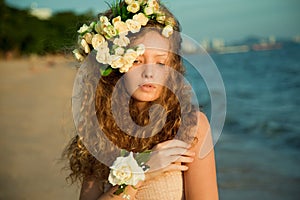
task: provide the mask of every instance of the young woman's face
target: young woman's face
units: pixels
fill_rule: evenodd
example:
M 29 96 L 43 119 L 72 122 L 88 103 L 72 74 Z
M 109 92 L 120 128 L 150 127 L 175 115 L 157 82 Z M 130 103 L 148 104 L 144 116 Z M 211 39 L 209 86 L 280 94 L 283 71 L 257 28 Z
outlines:
M 155 31 L 148 31 L 143 37 L 136 39 L 133 43 L 133 45 L 143 44 L 145 46 L 145 50 L 144 54 L 138 57 L 134 64 L 126 74 L 125 77 L 125 85 L 128 93 L 137 101 L 141 103 L 146 102 L 153 101 L 159 98 L 162 92 L 166 80 L 168 76 L 168 63 L 167 63 L 169 55 L 169 40 L 161 35 Z

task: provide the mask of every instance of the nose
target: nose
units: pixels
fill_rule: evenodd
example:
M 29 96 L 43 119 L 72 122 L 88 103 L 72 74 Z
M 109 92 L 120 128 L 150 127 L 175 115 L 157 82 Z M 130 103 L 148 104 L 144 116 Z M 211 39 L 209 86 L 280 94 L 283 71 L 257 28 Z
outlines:
M 145 66 L 144 64 L 144 70 L 143 68 L 142 76 L 143 78 L 152 79 L 154 77 L 154 73 L 155 73 L 153 68 L 155 67 L 150 64 L 146 64 Z

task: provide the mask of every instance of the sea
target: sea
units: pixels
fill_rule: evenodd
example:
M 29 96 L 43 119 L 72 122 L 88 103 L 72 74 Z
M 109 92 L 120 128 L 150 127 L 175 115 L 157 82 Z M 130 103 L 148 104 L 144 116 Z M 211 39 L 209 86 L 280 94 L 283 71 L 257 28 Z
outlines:
M 300 43 L 284 43 L 280 49 L 218 54 L 214 53 L 203 53 L 184 55 L 184 63 L 186 67 L 186 80 L 192 86 L 197 102 L 210 121 L 212 127 L 213 115 L 221 115 L 226 110 L 224 125 L 216 138 L 213 132 L 220 200 L 249 200 L 253 199 L 274 200 L 298 200 L 300 195 L 299 189 L 300 183 L 300 174 L 299 170 L 300 160 Z M 217 123 L 223 123 L 222 118 L 217 118 Z M 218 109 L 212 109 L 214 105 Z
M 265 142 L 275 148 L 291 148 L 300 151 L 300 50 L 300 44 L 292 43 L 286 43 L 279 49 L 259 51 L 252 51 L 237 53 L 220 54 L 214 53 L 208 54 L 219 72 L 223 82 L 226 95 L 226 114 L 224 126 L 222 130 L 222 134 L 241 135 L 250 135 L 257 139 Z M 203 108 L 204 112 L 209 116 L 211 115 L 211 98 L 207 86 L 202 79 L 203 84 L 199 84 L 200 78 L 195 75 L 195 67 L 191 66 L 190 61 L 200 65 L 199 60 L 200 54 L 186 55 L 185 63 L 187 70 L 186 74 L 188 80 L 194 89 L 199 103 Z

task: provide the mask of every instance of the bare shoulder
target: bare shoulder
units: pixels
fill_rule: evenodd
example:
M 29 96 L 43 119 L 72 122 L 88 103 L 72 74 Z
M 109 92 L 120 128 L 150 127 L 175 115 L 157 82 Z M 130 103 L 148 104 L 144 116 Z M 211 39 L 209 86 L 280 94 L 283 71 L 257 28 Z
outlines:
M 210 131 L 210 125 L 207 116 L 202 112 L 198 112 L 197 115 L 197 120 L 198 120 L 196 133 L 195 135 L 197 143 L 196 141 L 191 149 L 198 153 L 199 154 L 202 149 L 203 151 L 203 148 L 207 148 L 211 143 L 210 136 L 211 138 Z
M 207 134 L 210 130 L 210 127 L 209 122 L 207 117 L 204 113 L 199 111 L 197 114 L 198 123 L 197 126 L 197 137 L 201 137 L 200 138 Z

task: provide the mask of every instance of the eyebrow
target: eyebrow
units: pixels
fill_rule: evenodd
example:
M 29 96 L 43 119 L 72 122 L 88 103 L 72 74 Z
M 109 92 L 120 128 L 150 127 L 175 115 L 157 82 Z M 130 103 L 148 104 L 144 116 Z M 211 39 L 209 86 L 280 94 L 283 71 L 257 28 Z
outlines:
M 155 57 L 168 57 L 168 53 L 162 53 L 160 54 L 156 54 Z

